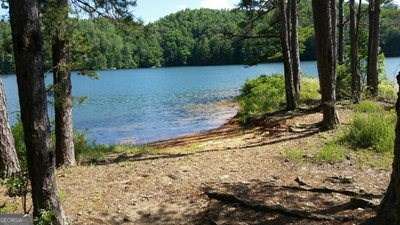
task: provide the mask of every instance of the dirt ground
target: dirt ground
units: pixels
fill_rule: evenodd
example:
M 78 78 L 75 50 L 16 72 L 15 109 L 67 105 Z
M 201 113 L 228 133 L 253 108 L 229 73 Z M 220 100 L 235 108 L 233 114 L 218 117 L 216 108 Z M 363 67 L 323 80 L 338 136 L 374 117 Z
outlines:
M 234 120 L 219 129 L 205 133 L 152 144 L 158 149 L 158 154 L 133 156 L 125 154 L 114 156 L 96 164 L 84 165 L 59 171 L 57 175 L 61 198 L 68 217 L 74 225 L 130 224 L 141 225 L 240 225 L 261 224 L 265 225 L 308 224 L 359 224 L 373 215 L 372 209 L 346 208 L 349 197 L 338 194 L 322 194 L 288 189 L 281 186 L 298 186 L 296 179 L 316 187 L 320 186 L 380 194 L 384 193 L 389 177 L 389 171 L 359 166 L 350 158 L 338 164 L 320 163 L 301 163 L 288 160 L 282 152 L 300 147 L 312 151 L 338 133 L 332 132 L 320 132 L 315 125 L 321 120 L 322 114 L 313 112 L 278 116 L 278 122 L 262 121 L 274 125 L 263 129 L 257 128 L 242 131 Z M 342 215 L 350 215 L 355 218 L 347 222 L 329 221 L 315 221 L 295 218 L 273 213 L 258 212 L 233 205 L 224 204 L 208 198 L 204 193 L 206 188 L 211 188 L 270 205 L 282 205 L 289 208 L 303 209 L 322 213 Z M 344 124 L 348 123 L 351 112 L 346 109 L 340 109 L 340 118 Z M 350 182 L 336 182 L 342 179 Z

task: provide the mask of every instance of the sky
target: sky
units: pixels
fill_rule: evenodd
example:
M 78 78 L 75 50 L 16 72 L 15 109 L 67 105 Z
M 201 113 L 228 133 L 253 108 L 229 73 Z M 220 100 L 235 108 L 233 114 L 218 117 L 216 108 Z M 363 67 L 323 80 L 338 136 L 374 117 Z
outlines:
M 192 9 L 199 8 L 224 9 L 229 9 L 234 8 L 239 1 L 237 0 L 137 0 L 137 6 L 134 10 L 135 16 L 142 19 L 146 23 L 153 22 L 160 18 L 172 13 L 188 8 Z
M 135 17 L 142 19 L 146 23 L 153 22 L 160 18 L 172 13 L 188 8 L 193 9 L 200 8 L 223 9 L 230 9 L 235 7 L 239 0 L 137 0 L 137 6 L 134 10 Z M 0 9 L 0 15 L 4 15 L 8 12 Z M 394 2 L 400 5 L 400 0 L 394 0 Z

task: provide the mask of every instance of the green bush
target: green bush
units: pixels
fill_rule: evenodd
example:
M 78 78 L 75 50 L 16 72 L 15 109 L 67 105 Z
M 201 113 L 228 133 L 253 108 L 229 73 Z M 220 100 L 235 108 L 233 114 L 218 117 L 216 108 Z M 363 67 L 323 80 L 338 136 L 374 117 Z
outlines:
M 374 150 L 377 152 L 387 152 L 392 151 L 394 146 L 395 130 L 395 124 L 396 118 L 394 112 L 375 112 L 371 113 L 357 113 L 348 131 L 345 135 L 344 140 L 348 143 L 355 148 L 369 148 Z
M 240 109 L 239 115 L 243 123 L 247 122 L 251 118 L 263 115 L 263 114 L 277 110 L 279 110 L 283 105 L 285 101 L 285 89 L 283 77 L 282 75 L 275 75 L 271 76 L 261 76 L 255 79 L 249 80 L 247 81 L 241 90 L 241 94 L 238 98 Z
M 384 111 L 384 110 L 383 106 L 373 101 L 365 100 L 367 101 L 363 101 L 356 105 L 355 106 L 354 108 L 356 112 L 361 113 L 379 113 L 379 112 L 383 113 Z
M 319 84 L 319 80 L 314 78 L 304 77 L 303 76 L 301 83 L 300 99 L 300 103 L 312 103 L 318 100 L 320 100 L 321 97 Z
M 395 102 L 397 98 L 397 91 L 394 84 L 391 82 L 387 80 L 382 80 L 379 85 L 379 98 L 381 98 L 383 100 L 391 102 Z
M 239 116 L 242 123 L 246 123 L 249 119 L 261 116 L 267 113 L 279 110 L 284 108 L 286 99 L 285 94 L 285 87 L 284 76 L 276 74 L 275 75 L 267 76 L 263 75 L 257 78 L 246 81 L 237 99 L 240 107 Z M 300 103 L 308 103 L 320 99 L 319 87 L 319 83 L 317 79 L 309 78 L 306 77 L 302 79 L 302 87 L 300 97 Z

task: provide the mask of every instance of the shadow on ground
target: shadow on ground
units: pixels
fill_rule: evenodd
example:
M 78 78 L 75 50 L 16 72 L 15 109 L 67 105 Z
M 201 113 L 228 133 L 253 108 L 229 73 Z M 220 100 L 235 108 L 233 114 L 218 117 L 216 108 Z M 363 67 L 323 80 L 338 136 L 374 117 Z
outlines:
M 250 200 L 261 204 L 272 205 L 279 205 L 285 208 L 302 210 L 327 215 L 332 215 L 352 218 L 347 222 L 337 221 L 331 221 L 302 219 L 277 213 L 266 212 L 257 210 L 249 209 L 237 204 L 230 204 L 210 199 L 205 196 L 198 200 L 206 202 L 201 209 L 192 211 L 182 208 L 183 211 L 178 210 L 172 211 L 162 207 L 152 213 L 144 214 L 141 217 L 135 224 L 146 225 L 187 225 L 191 224 L 196 225 L 293 225 L 331 225 L 342 224 L 346 225 L 361 224 L 374 215 L 373 209 L 365 209 L 357 208 L 348 203 L 349 197 L 338 194 L 315 193 L 304 191 L 292 190 L 270 182 L 255 181 L 251 183 L 235 183 L 215 184 L 207 185 L 206 189 L 211 188 L 219 192 L 232 194 L 246 200 Z

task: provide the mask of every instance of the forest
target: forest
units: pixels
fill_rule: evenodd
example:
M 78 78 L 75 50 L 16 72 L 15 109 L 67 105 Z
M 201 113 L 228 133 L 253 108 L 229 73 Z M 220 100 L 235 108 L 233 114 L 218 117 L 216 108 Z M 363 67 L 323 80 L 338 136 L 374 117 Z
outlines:
M 2 2 L 2 7 L 9 11 L 8 18 L 1 23 L 1 72 L 14 74 L 0 77 L 0 223 L 24 222 L 36 225 L 116 225 L 242 225 L 249 224 L 400 225 L 400 70 L 394 82 L 385 73 L 385 57 L 399 56 L 399 9 L 395 1 L 383 0 L 247 0 L 237 1 L 235 10 L 183 10 L 146 25 L 136 19 L 131 9 L 141 2 L 133 0 L 11 0 Z M 80 71 L 82 75 L 90 75 L 102 69 L 112 69 L 114 73 L 124 72 L 122 83 L 113 83 L 116 76 L 108 76 L 102 88 L 117 86 L 107 92 L 119 92 L 105 101 L 99 101 L 89 119 L 94 119 L 107 107 L 112 110 L 101 123 L 113 123 L 121 117 L 133 116 L 156 123 L 150 132 L 166 128 L 159 125 L 173 105 L 179 105 L 174 113 L 188 115 L 195 118 L 181 117 L 166 129 L 171 131 L 200 119 L 195 112 L 203 116 L 212 110 L 215 116 L 227 109 L 236 114 L 219 123 L 218 127 L 168 139 L 162 138 L 143 144 L 130 143 L 100 144 L 88 139 L 84 130 L 76 130 L 74 120 L 77 116 L 73 85 L 96 93 L 101 91 L 72 75 L 72 71 Z M 221 67 L 215 76 L 205 82 L 190 74 L 190 68 L 186 67 L 169 70 L 178 82 L 171 82 L 167 76 L 141 76 L 134 87 L 130 78 L 154 69 L 118 71 L 123 68 L 235 64 L 251 65 L 278 60 L 283 72 L 261 74 L 241 80 L 239 93 L 231 98 L 222 98 L 222 94 L 235 88 L 223 86 L 244 72 L 247 66 Z M 14 79 L 19 108 L 16 123 L 10 123 L 6 92 L 9 84 L 2 80 Z M 107 128 L 116 134 L 119 130 L 137 130 L 144 133 L 147 124 L 132 123 L 136 118 L 129 117 L 127 126 Z M 315 60 L 317 77 L 309 77 L 302 72 L 302 60 Z M 195 67 L 203 74 L 211 73 L 216 67 Z M 199 95 L 208 96 L 221 95 L 208 102 L 199 101 Z M 138 89 L 146 90 L 133 98 L 125 97 Z M 194 89 L 208 85 L 206 92 L 190 92 Z M 149 114 L 154 109 L 160 113 L 157 118 Z M 118 106 L 129 114 L 119 114 Z M 52 75 L 51 83 L 46 79 L 47 73 Z M 183 94 L 177 94 L 177 89 L 184 89 Z M 105 97 L 94 95 L 95 101 Z M 166 97 L 159 105 L 156 100 Z M 173 96 L 182 101 L 171 101 Z M 222 85 L 222 92 L 215 86 Z
M 202 66 L 207 65 L 254 64 L 280 60 L 280 45 L 276 34 L 266 38 L 262 38 L 263 34 L 272 26 L 273 21 L 264 22 L 260 20 L 255 21 L 256 32 L 259 37 L 243 38 L 243 28 L 246 24 L 246 17 L 245 12 L 238 10 L 223 10 L 197 9 L 195 10 L 185 10 L 172 14 L 153 23 L 145 25 L 141 22 L 119 25 L 107 19 L 76 19 L 69 22 L 74 24 L 71 47 L 72 55 L 73 70 L 90 70 L 140 68 L 175 66 Z M 400 56 L 400 30 L 399 25 L 400 11 L 395 5 L 387 4 L 382 7 L 381 20 L 382 27 L 380 40 L 383 53 L 387 57 Z M 315 38 L 313 34 L 313 23 L 310 17 L 311 5 L 304 3 L 300 3 L 299 20 L 299 31 L 302 60 L 315 60 Z M 14 72 L 11 36 L 11 32 L 8 22 L 0 22 L 0 51 L 2 55 L 0 59 L 0 73 L 7 74 Z M 51 54 L 49 45 L 45 45 L 44 50 L 46 54 L 46 68 L 51 68 Z M 365 44 L 367 35 L 367 23 L 361 23 L 363 40 Z M 363 13 L 361 20 L 367 21 L 367 14 Z

